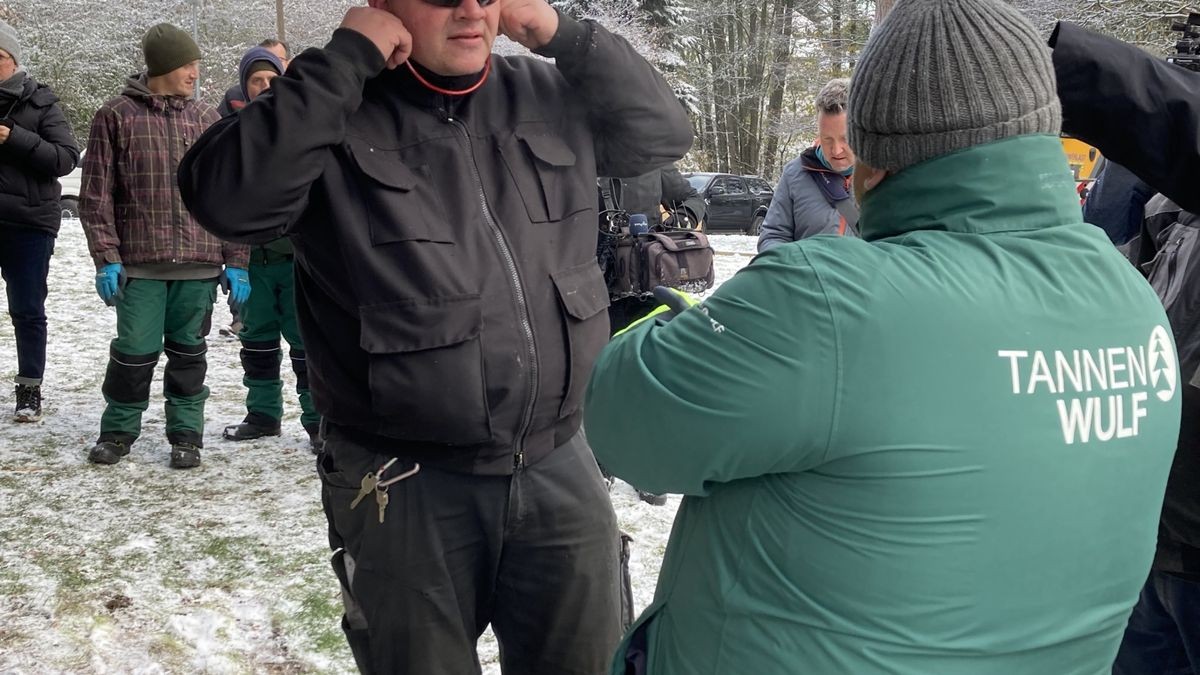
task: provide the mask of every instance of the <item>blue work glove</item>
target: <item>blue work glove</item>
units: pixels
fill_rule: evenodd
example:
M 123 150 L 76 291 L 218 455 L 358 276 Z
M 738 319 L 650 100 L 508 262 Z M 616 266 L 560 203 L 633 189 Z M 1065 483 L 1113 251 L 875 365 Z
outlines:
M 122 263 L 109 263 L 99 269 L 95 277 L 95 288 L 99 296 L 106 305 L 113 306 L 117 298 L 122 296 L 122 290 L 126 282 L 126 277 Z
M 239 311 L 248 298 L 251 292 L 251 287 L 247 270 L 239 268 L 226 267 L 220 281 L 223 291 L 229 295 L 228 303 L 232 311 Z

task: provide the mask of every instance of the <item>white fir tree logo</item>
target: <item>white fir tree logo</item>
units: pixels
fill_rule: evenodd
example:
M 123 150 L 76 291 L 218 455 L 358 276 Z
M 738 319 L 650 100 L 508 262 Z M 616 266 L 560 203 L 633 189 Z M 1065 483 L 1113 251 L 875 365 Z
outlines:
M 1159 399 L 1164 402 L 1170 401 L 1174 396 L 1177 385 L 1177 363 L 1171 337 L 1165 328 L 1159 324 L 1153 331 L 1150 338 L 1148 350 L 1148 355 L 1151 385 L 1159 389 L 1156 394 Z

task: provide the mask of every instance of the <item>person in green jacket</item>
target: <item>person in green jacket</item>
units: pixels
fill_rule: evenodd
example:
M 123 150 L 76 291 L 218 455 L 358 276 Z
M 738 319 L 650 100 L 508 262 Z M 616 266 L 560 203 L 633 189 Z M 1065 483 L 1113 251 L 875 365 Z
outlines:
M 242 343 L 241 358 L 247 390 L 246 404 L 248 412 L 242 423 L 226 427 L 222 435 L 226 440 L 241 441 L 280 435 L 283 412 L 282 382 L 280 372 L 282 357 L 280 337 L 288 342 L 301 410 L 301 422 L 309 436 L 311 449 L 315 452 L 320 450 L 319 429 L 320 417 L 313 404 L 308 381 L 306 356 L 296 318 L 294 295 L 293 247 L 289 239 L 285 237 L 251 248 L 249 276 L 253 291 L 240 311 L 242 327 L 238 335 Z M 263 47 L 255 47 L 245 53 L 239 67 L 241 87 L 250 102 L 269 89 L 272 80 L 283 73 L 283 63 L 275 53 Z
M 589 440 L 600 463 L 641 490 L 684 494 L 652 602 L 622 642 L 610 672 L 624 674 L 991 675 L 1108 673 L 1154 552 L 1157 524 L 1179 422 L 1180 379 L 1169 325 L 1155 293 L 1098 229 L 1083 222 L 1058 137 L 1061 119 L 1049 54 L 1032 25 L 1000 0 L 901 0 L 872 35 L 853 76 L 849 106 L 862 239 L 820 236 L 769 249 L 699 305 L 637 324 L 606 347 L 593 370 L 585 410 Z

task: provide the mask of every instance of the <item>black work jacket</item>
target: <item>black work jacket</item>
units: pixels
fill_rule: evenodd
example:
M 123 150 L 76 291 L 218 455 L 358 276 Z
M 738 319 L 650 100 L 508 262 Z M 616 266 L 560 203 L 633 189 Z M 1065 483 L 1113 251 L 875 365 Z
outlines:
M 1053 62 L 1063 114 L 1063 131 L 1097 147 L 1105 157 L 1127 168 L 1146 183 L 1189 211 L 1200 212 L 1200 95 L 1200 74 L 1156 58 L 1133 46 L 1062 21 L 1052 33 Z
M 595 259 L 597 169 L 608 175 L 635 176 L 682 157 L 693 139 L 688 117 L 661 76 L 624 41 L 597 25 L 561 18 L 559 32 L 543 52 L 557 59 L 554 65 L 527 57 L 491 57 L 491 72 L 481 88 L 462 98 L 436 94 L 416 82 L 406 65 L 387 72 L 377 48 L 358 33 L 341 28 L 325 48 L 308 50 L 260 97 L 204 135 L 180 166 L 180 192 L 201 223 L 220 237 L 261 244 L 288 232 L 296 245 L 297 304 L 316 407 L 328 421 L 375 440 L 380 450 L 475 473 L 504 474 L 543 457 L 578 431 L 583 394 L 591 366 L 608 336 L 607 291 Z

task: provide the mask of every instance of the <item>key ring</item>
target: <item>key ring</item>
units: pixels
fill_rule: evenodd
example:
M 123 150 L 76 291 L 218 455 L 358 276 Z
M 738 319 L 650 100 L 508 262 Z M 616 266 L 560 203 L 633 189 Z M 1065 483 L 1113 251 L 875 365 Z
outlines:
M 396 483 L 400 482 L 417 474 L 420 470 L 420 464 L 416 463 L 412 469 L 400 475 L 385 481 L 379 482 L 376 487 L 386 491 L 387 488 Z M 381 471 L 380 476 L 384 470 L 385 472 L 387 467 L 394 463 L 395 459 L 391 461 Z

